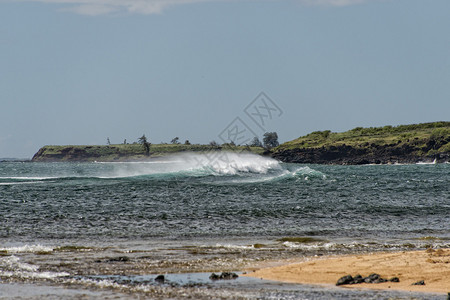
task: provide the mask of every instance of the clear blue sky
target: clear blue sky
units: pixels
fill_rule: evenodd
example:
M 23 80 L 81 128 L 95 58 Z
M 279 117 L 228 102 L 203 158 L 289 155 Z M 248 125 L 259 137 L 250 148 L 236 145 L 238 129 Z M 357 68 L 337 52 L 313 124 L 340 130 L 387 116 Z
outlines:
M 283 112 L 267 122 L 264 129 L 277 132 L 281 141 L 286 141 L 316 130 L 344 131 L 359 126 L 397 125 L 450 119 L 450 0 L 288 0 L 284 1 L 182 0 L 0 0 L 0 157 L 31 157 L 41 146 L 51 144 L 105 144 L 108 136 L 112 143 L 133 142 L 144 133 L 152 143 L 169 142 L 175 136 L 197 143 L 207 143 L 212 140 L 220 141 L 219 135 L 237 116 L 261 137 L 263 133 L 245 113 L 244 109 L 261 92 L 265 92 Z

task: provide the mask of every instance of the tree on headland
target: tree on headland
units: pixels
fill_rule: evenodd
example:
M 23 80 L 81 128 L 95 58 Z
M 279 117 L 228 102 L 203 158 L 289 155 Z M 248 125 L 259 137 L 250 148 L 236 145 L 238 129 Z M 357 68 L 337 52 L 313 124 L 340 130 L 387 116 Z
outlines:
M 215 141 L 214 140 L 210 142 L 209 145 L 214 147 L 218 147 L 220 145 Z
M 264 146 L 266 149 L 270 149 L 279 145 L 278 138 L 278 136 L 276 132 L 265 132 L 263 140 Z
M 176 137 L 171 140 L 171 144 L 179 144 L 179 137 Z
M 138 139 L 138 143 L 143 145 L 144 146 L 146 155 L 149 156 L 150 152 L 150 143 L 148 142 L 146 137 L 144 133 L 144 135 Z
M 111 145 L 109 137 L 107 137 L 107 145 Z
M 254 137 L 250 144 L 250 146 L 255 147 L 263 147 L 262 143 L 261 142 L 258 137 Z
M 187 145 L 191 145 L 190 141 L 188 140 L 186 140 L 184 144 Z

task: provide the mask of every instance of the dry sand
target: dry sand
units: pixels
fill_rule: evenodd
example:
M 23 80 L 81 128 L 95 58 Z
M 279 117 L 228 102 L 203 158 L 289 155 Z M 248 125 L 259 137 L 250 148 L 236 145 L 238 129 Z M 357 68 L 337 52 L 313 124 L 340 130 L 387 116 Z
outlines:
M 256 277 L 264 279 L 295 283 L 329 285 L 335 285 L 338 279 L 343 276 L 360 274 L 364 277 L 376 272 L 383 278 L 389 279 L 393 277 L 399 277 L 400 283 L 391 282 L 372 284 L 366 283 L 340 286 L 346 288 L 362 288 L 411 291 L 416 292 L 450 293 L 450 249 L 429 249 L 425 251 L 417 251 L 381 253 L 333 257 L 317 258 L 304 262 L 275 267 L 261 269 L 253 272 L 249 272 L 246 276 Z M 425 280 L 425 285 L 411 285 L 421 280 Z

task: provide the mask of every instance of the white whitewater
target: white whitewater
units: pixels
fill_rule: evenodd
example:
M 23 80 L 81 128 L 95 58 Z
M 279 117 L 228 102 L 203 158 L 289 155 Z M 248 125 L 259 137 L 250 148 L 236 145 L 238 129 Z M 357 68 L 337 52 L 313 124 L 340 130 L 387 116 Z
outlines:
M 179 154 L 172 156 L 145 162 L 125 163 L 107 163 L 115 165 L 112 177 L 128 177 L 148 175 L 160 175 L 177 174 L 194 176 L 217 175 L 234 175 L 242 173 L 265 174 L 274 170 L 283 170 L 278 160 L 249 153 L 215 152 L 202 154 L 198 153 L 191 153 Z

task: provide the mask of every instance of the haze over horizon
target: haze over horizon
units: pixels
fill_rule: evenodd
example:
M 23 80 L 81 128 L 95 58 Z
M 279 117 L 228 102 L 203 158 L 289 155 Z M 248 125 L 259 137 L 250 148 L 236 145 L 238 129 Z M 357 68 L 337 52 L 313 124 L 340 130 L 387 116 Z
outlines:
M 195 143 L 222 142 L 225 133 L 235 125 L 261 137 L 265 131 L 277 131 L 281 143 L 316 130 L 344 131 L 360 126 L 364 127 L 407 124 L 449 120 L 450 102 L 450 37 L 448 33 L 450 4 L 449 0 L 292 0 L 288 1 L 174 0 L 0 0 L 0 157 L 30 158 L 43 145 L 106 144 L 107 138 L 113 143 L 134 142 L 144 133 L 152 143 L 169 142 L 175 137 Z

